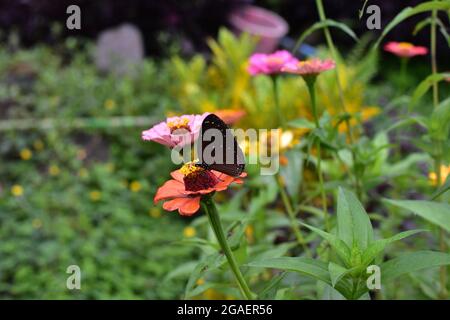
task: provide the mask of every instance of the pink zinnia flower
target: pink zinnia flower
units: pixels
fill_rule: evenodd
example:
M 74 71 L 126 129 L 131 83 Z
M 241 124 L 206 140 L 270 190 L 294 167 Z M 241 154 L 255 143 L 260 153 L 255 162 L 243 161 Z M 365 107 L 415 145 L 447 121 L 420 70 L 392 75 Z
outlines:
M 188 143 L 193 143 L 196 138 L 197 138 L 200 131 L 203 120 L 209 113 L 205 113 L 201 115 L 185 115 L 178 117 L 171 117 L 147 130 L 142 132 L 142 139 L 154 141 L 172 148 L 176 146 L 182 147 Z
M 266 74 L 266 75 L 279 73 L 284 65 L 288 63 L 294 63 L 298 61 L 291 53 L 285 50 L 281 50 L 275 52 L 271 54 L 267 54 L 257 53 L 252 55 L 249 60 L 248 72 L 253 76 L 261 74 Z
M 316 75 L 320 73 L 334 68 L 336 63 L 331 59 L 321 60 L 317 58 L 312 59 L 303 61 L 299 61 L 296 63 L 289 63 L 285 65 L 282 69 L 283 72 L 298 74 L 304 76 L 312 75 Z
M 409 58 L 418 55 L 425 55 L 428 53 L 428 49 L 426 47 L 420 46 L 414 46 L 413 44 L 406 42 L 389 42 L 384 46 L 384 50 L 392 53 L 400 57 L 407 58 Z

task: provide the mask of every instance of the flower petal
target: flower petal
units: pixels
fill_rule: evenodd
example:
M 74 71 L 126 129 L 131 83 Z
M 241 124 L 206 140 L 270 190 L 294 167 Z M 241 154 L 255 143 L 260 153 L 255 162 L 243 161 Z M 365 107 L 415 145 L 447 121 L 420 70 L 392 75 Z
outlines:
M 180 170 L 176 170 L 170 173 L 171 177 L 178 181 L 184 184 L 184 179 L 183 181 L 184 176 L 181 172 Z
M 175 180 L 169 180 L 164 183 L 164 185 L 159 188 L 158 189 L 155 195 L 154 199 L 154 203 L 157 203 L 159 201 L 171 198 L 181 197 L 185 197 L 186 195 L 182 192 L 184 192 L 184 184 L 179 181 Z
M 186 216 L 190 216 L 197 212 L 199 210 L 200 206 L 200 197 L 195 197 L 193 198 L 178 198 L 168 201 L 163 204 L 163 208 L 168 211 L 173 211 L 178 209 L 180 215 Z

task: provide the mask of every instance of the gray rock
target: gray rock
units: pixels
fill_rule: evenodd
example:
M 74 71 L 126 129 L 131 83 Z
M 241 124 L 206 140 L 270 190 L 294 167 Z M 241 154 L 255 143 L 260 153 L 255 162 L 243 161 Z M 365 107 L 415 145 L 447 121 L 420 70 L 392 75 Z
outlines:
M 131 75 L 137 70 L 136 66 L 142 62 L 144 57 L 144 47 L 141 33 L 138 28 L 131 24 L 123 24 L 115 28 L 108 29 L 100 33 L 95 48 L 95 61 L 96 65 L 101 71 L 108 72 L 118 75 Z

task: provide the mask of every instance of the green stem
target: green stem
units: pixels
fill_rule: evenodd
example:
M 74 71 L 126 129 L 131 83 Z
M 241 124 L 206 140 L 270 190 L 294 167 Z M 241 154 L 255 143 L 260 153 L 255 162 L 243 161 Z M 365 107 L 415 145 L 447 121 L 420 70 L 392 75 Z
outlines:
M 401 91 L 406 91 L 406 90 L 407 76 L 406 78 L 407 73 L 406 73 L 408 61 L 410 59 L 406 58 L 401 58 L 400 77 L 401 75 L 401 86 L 403 90 Z
M 211 226 L 221 247 L 221 248 L 225 255 L 232 271 L 236 279 L 238 285 L 245 299 L 250 300 L 254 298 L 239 268 L 236 260 L 231 249 L 228 244 L 225 235 L 221 222 L 217 209 L 213 200 L 210 196 L 205 196 L 202 200 L 201 204 L 203 209 L 207 214 Z
M 323 174 L 321 166 L 322 159 L 321 150 L 321 143 L 318 138 L 317 151 L 317 168 L 319 180 L 320 189 L 322 201 L 322 206 L 324 214 L 324 219 L 326 230 L 329 231 L 330 229 L 328 218 L 328 214 L 326 196 L 324 187 L 324 183 Z M 311 101 L 311 106 L 314 118 L 314 121 L 317 129 L 320 129 L 320 125 L 319 118 L 317 112 L 317 108 L 315 90 L 315 86 L 316 76 L 312 77 L 306 77 L 304 78 L 307 85 Z
M 441 299 L 447 299 L 448 294 L 447 285 L 447 266 L 440 266 L 440 292 L 439 294 Z M 437 183 L 437 188 L 439 188 L 441 184 L 441 178 L 442 180 L 441 171 L 441 157 L 439 154 L 435 159 L 435 168 Z M 445 231 L 442 227 L 439 230 L 439 241 L 440 251 L 445 253 L 447 252 L 446 237 Z
M 326 39 L 327 45 L 336 64 L 334 71 L 337 85 L 338 89 L 342 112 L 346 114 L 348 113 L 345 104 L 343 89 L 339 76 L 339 71 L 338 56 L 337 51 L 332 38 L 328 27 L 324 27 L 324 34 Z M 323 5 L 322 0 L 316 0 L 316 5 L 318 12 L 321 23 L 327 19 L 325 13 Z M 347 128 L 349 143 L 353 146 L 354 140 L 352 129 L 350 124 L 350 120 L 346 117 L 345 122 Z M 355 186 L 358 189 L 361 184 L 359 175 L 355 171 L 356 170 L 354 167 Z M 356 163 L 356 154 L 352 147 L 350 148 L 351 156 L 352 154 L 353 163 Z M 361 200 L 362 193 L 358 191 L 359 199 Z
M 431 54 L 432 74 L 434 75 L 438 72 L 437 70 L 436 49 L 436 28 L 437 10 L 435 9 L 433 10 L 432 11 L 431 32 Z M 439 102 L 438 89 L 438 82 L 434 80 L 432 85 L 433 91 L 433 103 L 435 108 L 436 108 Z
M 433 8 L 432 13 L 432 18 L 430 31 L 431 45 L 431 60 L 432 74 L 435 75 L 437 74 L 436 45 L 436 28 L 437 10 Z M 448 295 L 447 286 L 447 266 L 440 266 L 440 295 L 441 299 L 447 299 Z M 442 154 L 440 145 L 438 146 L 439 150 L 437 155 L 435 158 L 435 166 L 437 182 L 438 189 L 441 183 L 441 161 Z M 439 237 L 440 249 L 443 253 L 447 251 L 445 229 L 444 231 L 441 227 L 439 231 Z M 433 98 L 433 102 L 434 108 L 437 108 L 439 103 L 438 86 L 438 82 L 433 82 L 432 88 Z
M 282 111 L 280 107 L 279 98 L 279 84 L 278 75 L 272 75 L 271 78 L 272 78 L 273 90 L 273 94 L 275 107 L 277 111 L 278 122 L 278 126 L 284 127 L 285 123 L 285 120 Z
M 291 224 L 294 233 L 300 246 L 302 246 L 305 252 L 308 257 L 311 257 L 311 253 L 301 232 L 298 226 L 295 213 L 290 202 L 289 197 L 286 192 L 285 189 L 280 180 L 281 176 L 277 176 L 276 178 L 279 188 L 282 200 L 285 208 L 288 214 Z

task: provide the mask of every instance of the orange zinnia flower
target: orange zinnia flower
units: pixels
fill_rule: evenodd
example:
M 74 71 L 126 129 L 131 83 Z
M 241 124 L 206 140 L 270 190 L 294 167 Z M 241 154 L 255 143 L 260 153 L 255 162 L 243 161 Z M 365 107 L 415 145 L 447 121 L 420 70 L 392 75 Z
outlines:
M 181 169 L 173 171 L 171 175 L 173 179 L 167 181 L 158 189 L 153 201 L 156 203 L 162 200 L 168 200 L 163 204 L 163 208 L 168 211 L 178 210 L 179 214 L 185 216 L 190 216 L 196 213 L 200 207 L 200 201 L 202 196 L 213 192 L 226 190 L 230 184 L 234 182 L 239 184 L 243 182 L 240 178 L 235 178 L 213 170 L 207 170 L 197 166 L 193 163 L 189 163 L 184 165 Z M 245 177 L 247 173 L 243 173 L 240 177 Z

